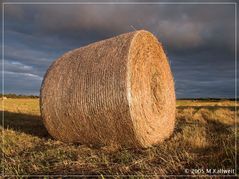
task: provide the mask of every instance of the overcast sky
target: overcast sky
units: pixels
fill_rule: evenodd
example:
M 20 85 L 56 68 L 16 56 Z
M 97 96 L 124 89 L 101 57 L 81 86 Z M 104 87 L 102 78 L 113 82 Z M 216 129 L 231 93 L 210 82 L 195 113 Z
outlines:
M 127 32 L 133 31 L 132 26 L 137 29 L 144 29 L 153 33 L 162 43 L 170 61 L 176 84 L 176 93 L 178 98 L 211 97 L 234 97 L 235 87 L 234 75 L 235 69 L 235 58 L 234 54 L 235 50 L 234 42 L 235 34 L 235 13 L 233 4 L 191 5 L 113 5 L 84 5 L 80 4 L 76 5 L 27 5 L 5 4 L 4 6 L 5 14 L 5 39 L 4 48 L 5 54 L 4 58 L 5 76 L 5 93 L 30 94 L 38 95 L 43 76 L 51 63 L 60 56 L 69 50 L 83 46 L 93 42 L 101 40 Z

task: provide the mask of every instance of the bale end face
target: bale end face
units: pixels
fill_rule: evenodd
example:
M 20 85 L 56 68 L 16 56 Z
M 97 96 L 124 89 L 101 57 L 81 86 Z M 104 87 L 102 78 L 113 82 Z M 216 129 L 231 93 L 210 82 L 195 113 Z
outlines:
M 162 46 L 152 34 L 146 31 L 139 31 L 135 36 L 131 43 L 131 46 L 129 55 L 128 86 L 128 94 L 131 118 L 133 122 L 139 146 L 146 147 L 162 142 L 164 139 L 168 138 L 173 131 L 175 123 L 176 102 L 174 84 L 173 78 L 168 61 Z

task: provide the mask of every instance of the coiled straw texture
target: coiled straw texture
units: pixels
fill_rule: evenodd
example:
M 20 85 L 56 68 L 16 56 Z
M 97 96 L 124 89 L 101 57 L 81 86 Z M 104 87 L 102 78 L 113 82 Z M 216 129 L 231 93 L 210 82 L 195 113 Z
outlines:
M 69 142 L 100 146 L 103 145 L 115 145 L 133 147 L 147 147 L 161 142 L 170 136 L 173 131 L 175 123 L 175 91 L 173 78 L 168 61 L 161 44 L 150 32 L 141 30 L 124 34 L 76 49 L 65 54 L 54 62 L 48 70 L 42 83 L 40 104 L 42 117 L 45 125 L 50 134 L 55 138 L 65 142 Z

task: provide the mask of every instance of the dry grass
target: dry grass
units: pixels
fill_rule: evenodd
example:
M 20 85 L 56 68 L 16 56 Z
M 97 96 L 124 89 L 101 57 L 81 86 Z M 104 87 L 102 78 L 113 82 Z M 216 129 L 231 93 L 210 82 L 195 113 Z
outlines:
M 5 102 L 5 121 L 4 140 L 0 143 L 1 151 L 5 156 L 0 166 L 0 170 L 4 170 L 6 175 L 55 174 L 74 174 L 97 175 L 135 175 L 156 174 L 160 175 L 177 174 L 181 175 L 190 174 L 207 174 L 205 169 L 233 169 L 235 164 L 235 150 L 234 146 L 235 128 L 234 118 L 239 112 L 234 110 L 234 103 L 231 101 L 212 102 L 208 101 L 177 101 L 177 119 L 176 128 L 172 137 L 160 145 L 155 146 L 145 150 L 139 150 L 123 148 L 118 150 L 113 147 L 91 148 L 81 145 L 68 145 L 52 139 L 47 133 L 40 120 L 39 111 L 38 99 L 7 99 Z M 185 169 L 190 169 L 188 174 Z M 193 169 L 201 169 L 201 171 Z

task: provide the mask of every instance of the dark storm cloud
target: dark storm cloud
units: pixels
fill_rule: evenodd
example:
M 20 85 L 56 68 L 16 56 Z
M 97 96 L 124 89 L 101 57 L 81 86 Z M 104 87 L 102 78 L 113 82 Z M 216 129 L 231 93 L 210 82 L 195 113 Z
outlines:
M 10 28 L 19 32 L 41 36 L 49 36 L 60 37 L 65 40 L 70 39 L 71 42 L 77 37 L 82 41 L 91 41 L 134 30 L 132 26 L 138 29 L 147 29 L 152 31 L 160 37 L 170 48 L 181 49 L 197 47 L 201 45 L 210 45 L 211 42 L 215 45 L 220 45 L 219 41 L 227 44 L 224 47 L 233 49 L 233 33 L 231 32 L 234 28 L 234 18 L 233 5 L 151 5 L 6 5 L 5 9 L 7 18 L 6 25 Z M 15 22 L 10 20 L 16 18 Z
M 75 48 L 116 35 L 138 29 L 145 29 L 154 33 L 162 42 L 169 57 L 173 72 L 175 76 L 177 93 L 178 97 L 233 97 L 234 93 L 234 84 L 233 80 L 234 76 L 234 5 L 228 5 L 111 5 L 11 5 L 6 4 L 5 9 L 5 74 L 6 87 L 6 91 L 12 91 L 15 82 L 15 92 L 28 93 L 32 90 L 33 94 L 38 92 L 42 77 L 52 61 L 68 50 Z M 25 85 L 24 80 L 30 81 Z M 17 73 L 21 74 L 17 77 Z

